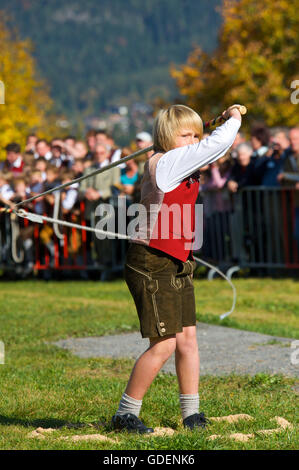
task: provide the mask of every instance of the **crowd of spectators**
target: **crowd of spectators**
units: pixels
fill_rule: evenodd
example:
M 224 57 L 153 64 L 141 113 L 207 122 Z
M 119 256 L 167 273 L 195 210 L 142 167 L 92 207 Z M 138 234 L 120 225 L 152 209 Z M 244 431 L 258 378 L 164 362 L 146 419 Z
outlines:
M 10 143 L 5 147 L 6 159 L 0 163 L 0 202 L 10 205 L 52 188 L 68 180 L 72 180 L 99 168 L 103 167 L 131 153 L 131 149 L 127 148 L 121 149 L 116 146 L 112 137 L 103 131 L 90 130 L 86 136 L 86 141 L 78 140 L 72 136 L 68 136 L 63 139 L 53 138 L 50 143 L 44 139 L 40 139 L 34 134 L 28 136 L 24 152 L 22 152 L 19 143 Z M 131 199 L 139 176 L 142 172 L 146 157 L 141 157 L 138 162 L 130 161 L 120 165 L 109 172 L 101 174 L 94 178 L 85 180 L 82 184 L 75 184 L 63 191 L 62 198 L 62 207 L 64 211 L 71 211 L 78 200 L 95 201 L 106 200 L 114 193 L 118 193 Z M 151 136 L 146 132 L 142 132 L 136 135 L 136 147 L 141 149 L 151 145 Z M 47 196 L 46 198 L 40 198 L 36 211 L 43 211 L 51 199 Z
M 91 130 L 87 132 L 85 140 L 78 140 L 73 136 L 67 136 L 63 139 L 54 137 L 50 142 L 33 134 L 28 136 L 24 151 L 21 151 L 20 144 L 13 142 L 5 147 L 6 159 L 0 163 L 0 206 L 9 206 L 35 195 L 103 167 L 128 155 L 134 150 L 148 147 L 152 145 L 151 135 L 146 132 L 137 133 L 133 148 L 118 148 L 111 135 L 101 130 Z M 279 187 L 283 185 L 299 190 L 299 126 L 291 129 L 279 128 L 268 129 L 264 126 L 257 126 L 251 130 L 248 140 L 243 133 L 239 132 L 233 145 L 227 154 L 211 165 L 201 168 L 201 196 L 204 206 L 204 213 L 208 218 L 215 212 L 230 211 L 232 195 L 247 186 Z M 101 201 L 107 201 L 113 195 L 125 196 L 127 203 L 138 202 L 140 182 L 142 177 L 144 165 L 153 152 L 149 152 L 135 160 L 131 160 L 116 167 L 110 171 L 102 173 L 65 188 L 60 194 L 60 212 L 65 218 L 78 210 L 80 202 L 84 201 L 86 223 L 90 223 L 93 210 Z M 54 194 L 49 194 L 36 200 L 34 205 L 28 206 L 37 213 L 53 215 Z M 296 191 L 295 203 L 297 235 L 299 241 L 299 192 Z M 46 239 L 47 247 L 51 253 L 51 233 Z
M 95 170 L 102 168 L 128 155 L 136 150 L 152 146 L 152 139 L 150 134 L 146 132 L 138 133 L 132 148 L 119 148 L 115 143 L 111 135 L 101 130 L 91 130 L 87 132 L 85 140 L 78 140 L 73 136 L 67 136 L 63 139 L 55 138 L 49 142 L 45 139 L 40 139 L 34 134 L 28 135 L 23 153 L 19 144 L 12 142 L 5 147 L 6 159 L 0 163 L 0 207 L 12 207 L 17 203 L 90 173 Z M 106 172 L 101 173 L 68 186 L 61 191 L 52 193 L 38 198 L 32 203 L 26 204 L 26 208 L 38 214 L 53 216 L 54 205 L 57 204 L 57 193 L 59 197 L 59 207 L 57 215 L 75 222 L 82 221 L 82 201 L 84 221 L 87 225 L 95 224 L 94 215 L 95 210 L 100 202 L 107 202 L 113 196 L 125 197 L 127 204 L 138 199 L 140 183 L 145 162 L 153 153 L 149 152 L 133 160 L 123 163 Z M 111 242 L 92 243 L 92 237 L 87 232 L 87 254 L 91 263 L 92 244 L 102 264 L 109 265 L 111 256 Z M 33 241 L 33 225 L 30 229 L 21 227 L 20 236 L 28 266 L 31 270 L 34 264 Z M 54 232 L 50 224 L 44 224 L 40 231 L 40 243 L 46 247 L 51 258 L 54 259 Z M 5 238 L 3 224 L 4 218 L 0 218 L 1 239 L 2 245 Z M 72 253 L 75 248 L 69 244 L 68 253 Z M 80 241 L 76 240 L 77 252 L 80 248 Z
M 282 186 L 294 187 L 299 191 L 299 127 L 290 129 L 280 128 L 270 129 L 260 126 L 252 129 L 250 139 L 247 140 L 242 132 L 239 132 L 235 141 L 228 154 L 223 157 L 213 164 L 201 169 L 203 180 L 201 187 L 204 200 L 206 192 L 215 192 L 212 202 L 213 207 L 206 207 L 207 211 L 221 211 L 227 208 L 227 201 L 222 190 L 226 189 L 228 193 L 234 193 L 245 187 L 251 186 L 276 187 Z M 210 198 L 206 193 L 206 200 Z M 298 177 L 296 182 L 296 174 Z

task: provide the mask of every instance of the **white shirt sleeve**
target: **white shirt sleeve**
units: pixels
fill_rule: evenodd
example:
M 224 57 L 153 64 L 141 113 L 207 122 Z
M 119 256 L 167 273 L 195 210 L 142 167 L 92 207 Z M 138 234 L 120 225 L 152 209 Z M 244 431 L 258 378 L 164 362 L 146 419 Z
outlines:
M 222 125 L 216 128 L 211 135 L 202 140 L 196 144 L 176 148 L 165 153 L 160 159 L 157 165 L 156 174 L 156 179 L 157 185 L 164 193 L 169 192 L 176 188 L 181 182 L 185 178 L 204 166 L 212 163 L 223 156 L 228 151 L 235 139 L 241 123 L 238 119 L 231 117 Z

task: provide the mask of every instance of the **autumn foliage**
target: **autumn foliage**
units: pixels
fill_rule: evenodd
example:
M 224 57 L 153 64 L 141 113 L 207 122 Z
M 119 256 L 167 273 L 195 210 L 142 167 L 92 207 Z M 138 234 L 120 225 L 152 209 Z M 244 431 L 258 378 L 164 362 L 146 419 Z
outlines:
M 0 126 L 1 150 L 7 144 L 11 142 L 17 142 L 23 145 L 27 134 L 33 131 L 38 132 L 45 129 L 48 125 L 47 118 L 47 114 L 52 105 L 51 99 L 49 98 L 45 84 L 37 78 L 35 62 L 32 56 L 32 49 L 29 41 L 23 41 L 18 38 L 16 33 L 8 30 L 5 26 L 4 20 L 0 18 L 0 49 L 1 53 L 0 70 L 0 79 L 4 86 L 5 93 L 4 98 L 5 103 L 0 105 Z
M 292 81 L 299 78 L 299 19 L 298 2 L 283 0 L 223 0 L 222 8 L 223 24 L 219 34 L 218 48 L 210 56 L 198 47 L 193 50 L 188 59 L 187 64 L 183 65 L 178 69 L 172 68 L 171 73 L 175 79 L 182 95 L 184 95 L 188 104 L 207 116 L 216 115 L 233 103 L 243 103 L 248 109 L 248 123 L 258 120 L 263 120 L 268 126 L 283 125 L 297 125 L 299 121 L 299 105 L 292 104 L 290 99 Z

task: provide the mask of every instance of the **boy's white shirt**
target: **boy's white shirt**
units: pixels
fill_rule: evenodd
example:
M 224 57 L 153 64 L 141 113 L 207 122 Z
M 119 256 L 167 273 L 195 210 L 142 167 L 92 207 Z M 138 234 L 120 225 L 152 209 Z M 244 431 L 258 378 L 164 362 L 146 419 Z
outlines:
M 207 137 L 203 139 L 198 143 L 173 149 L 165 153 L 158 162 L 156 170 L 156 182 L 159 189 L 165 193 L 172 191 L 187 177 L 202 167 L 212 163 L 223 156 L 228 151 L 235 139 L 242 122 L 232 116 L 222 125 L 218 127 Z

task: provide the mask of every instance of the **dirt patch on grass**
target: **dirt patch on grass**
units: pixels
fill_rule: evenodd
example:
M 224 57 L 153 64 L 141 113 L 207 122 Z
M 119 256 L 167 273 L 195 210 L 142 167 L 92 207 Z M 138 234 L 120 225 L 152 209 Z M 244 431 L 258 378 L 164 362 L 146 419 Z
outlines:
M 222 422 L 235 423 L 241 420 L 249 420 L 247 421 L 254 420 L 254 418 L 253 417 L 247 414 L 238 414 L 234 415 L 231 415 L 219 417 L 214 417 L 208 418 L 212 421 L 218 422 Z
M 52 428 L 44 428 L 40 427 L 38 428 L 27 435 L 28 438 L 32 438 L 45 439 L 46 437 L 46 435 L 50 434 L 56 430 Z
M 84 441 L 89 441 L 89 440 L 105 442 L 115 443 L 118 441 L 101 434 L 86 434 L 84 435 L 79 435 L 63 436 L 57 437 L 58 440 L 73 441 L 73 442 Z M 56 429 L 48 428 L 44 428 L 40 427 L 30 433 L 27 437 L 30 438 L 45 439 L 47 435 L 52 434 L 55 430 Z
M 60 437 L 60 440 L 70 441 L 77 442 L 84 441 L 88 441 L 92 440 L 93 441 L 104 442 L 117 443 L 117 440 L 109 438 L 109 437 L 99 434 L 89 434 L 87 435 L 76 435 L 70 436 Z
M 247 442 L 251 439 L 258 435 L 271 435 L 276 434 L 288 429 L 291 430 L 293 429 L 293 425 L 284 418 L 276 416 L 271 420 L 276 422 L 278 426 L 277 428 L 261 430 L 258 430 L 253 433 L 248 434 L 242 433 L 234 433 L 227 435 L 220 434 L 218 435 L 213 435 L 209 436 L 209 440 L 221 439 L 226 438 L 241 442 Z M 226 417 L 218 418 L 209 418 L 216 421 L 225 420 L 229 422 L 236 422 L 242 419 L 246 419 L 250 418 L 250 420 L 254 420 L 253 416 L 248 415 L 244 415 L 231 415 Z
M 258 430 L 252 433 L 245 434 L 245 433 L 218 434 L 210 435 L 207 440 L 225 439 L 229 439 L 241 442 L 246 442 L 258 435 L 270 435 L 279 433 L 286 430 L 293 430 L 293 425 L 283 417 L 274 416 L 271 421 L 275 421 L 278 427 L 271 429 Z M 117 438 L 113 439 L 104 435 L 95 433 L 93 434 L 88 434 L 65 436 L 56 437 L 58 440 L 62 440 L 75 442 L 86 441 L 95 441 L 115 443 L 118 442 Z M 235 423 L 241 421 L 241 420 L 254 421 L 255 418 L 247 414 L 237 414 L 226 416 L 209 418 L 209 421 Z M 167 436 L 173 436 L 176 432 L 173 428 L 157 427 L 154 429 L 154 433 L 145 434 L 144 436 L 154 437 Z M 30 438 L 45 439 L 47 435 L 52 433 L 56 430 L 52 428 L 44 428 L 40 427 L 30 433 L 27 437 Z
M 146 435 L 151 436 L 172 436 L 175 432 L 175 430 L 171 428 L 160 427 L 156 427 L 155 429 L 154 427 L 154 433 L 148 434 Z

